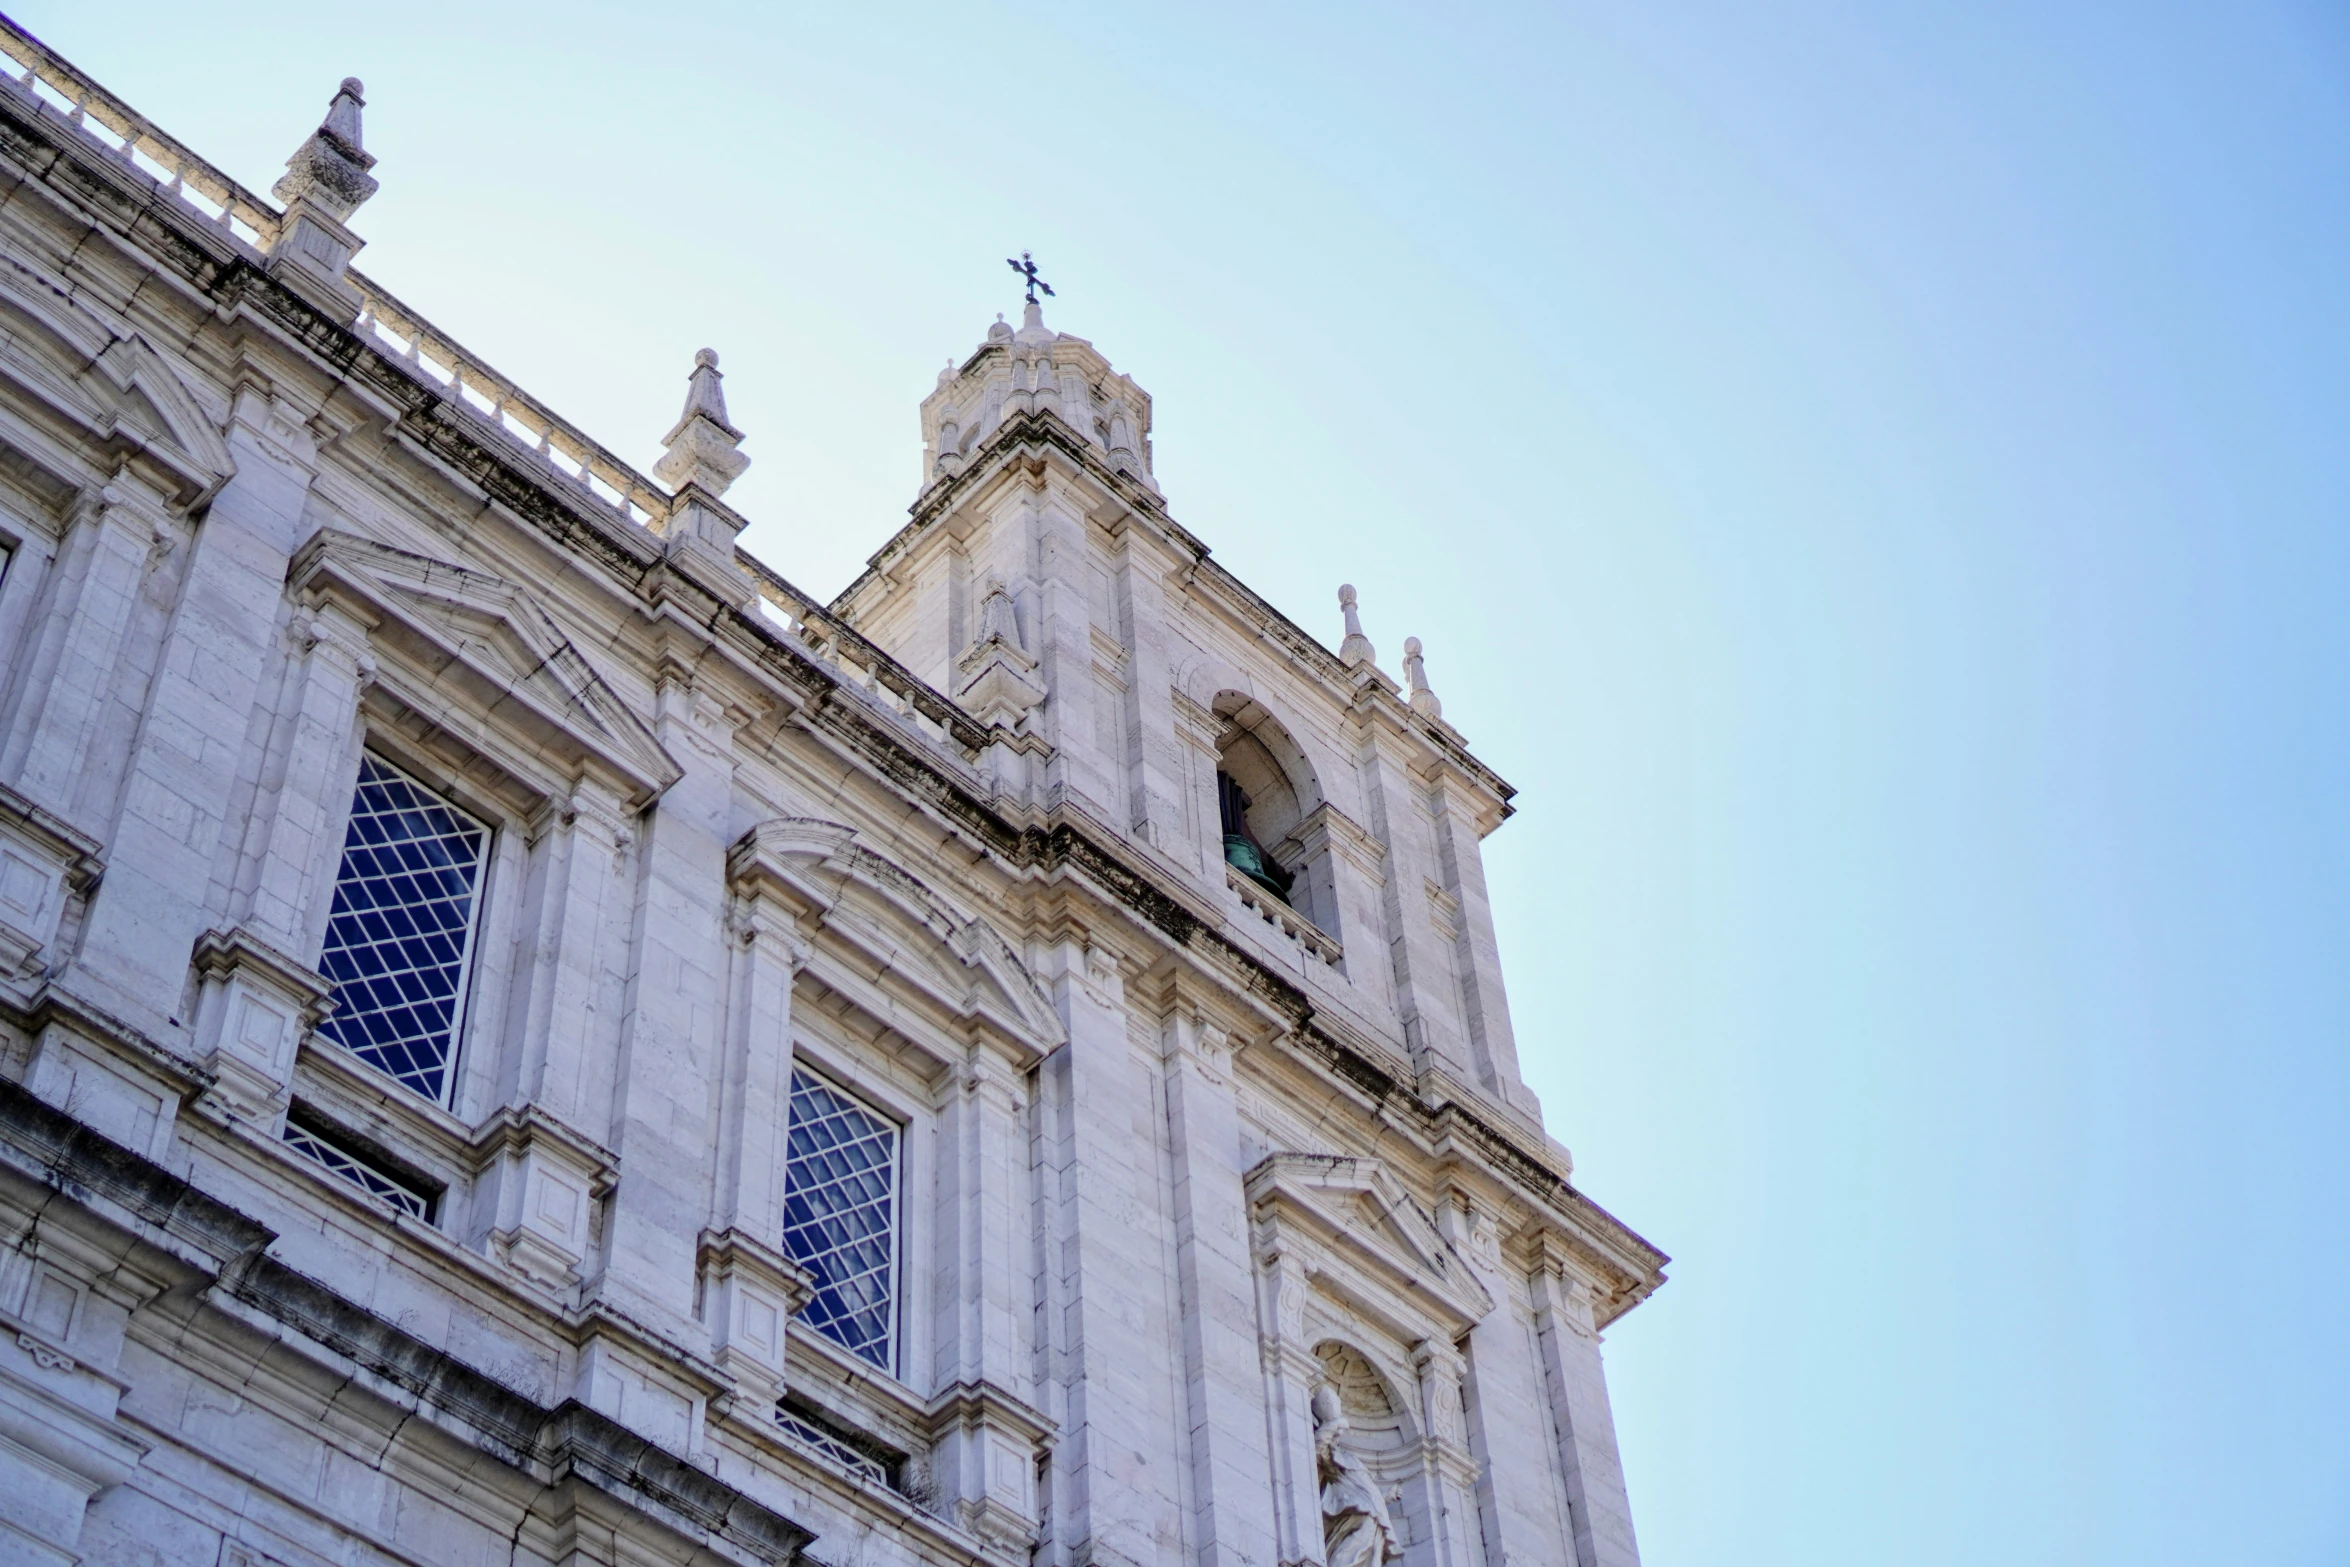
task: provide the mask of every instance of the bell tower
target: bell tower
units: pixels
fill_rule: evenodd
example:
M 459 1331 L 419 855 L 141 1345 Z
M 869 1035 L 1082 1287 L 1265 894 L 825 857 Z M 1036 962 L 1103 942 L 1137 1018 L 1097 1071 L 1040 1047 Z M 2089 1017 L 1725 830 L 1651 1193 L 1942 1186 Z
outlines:
M 1339 590 L 1344 637 L 1334 652 L 1240 582 L 1172 515 L 1152 470 L 1150 396 L 1085 339 L 1051 329 L 1032 291 L 1017 329 L 999 318 L 972 353 L 942 370 L 921 406 L 922 482 L 908 522 L 834 604 L 834 611 L 1000 735 L 999 803 L 1042 821 L 1071 816 L 1125 839 L 1185 895 L 1302 982 L 1317 1004 L 1399 1044 L 1427 1086 L 1430 1073 L 1532 1122 L 1536 1104 L 1520 1080 L 1481 867 L 1479 841 L 1509 815 L 1511 790 L 1441 717 L 1417 639 L 1407 644 L 1406 686 L 1380 669 L 1352 587 Z

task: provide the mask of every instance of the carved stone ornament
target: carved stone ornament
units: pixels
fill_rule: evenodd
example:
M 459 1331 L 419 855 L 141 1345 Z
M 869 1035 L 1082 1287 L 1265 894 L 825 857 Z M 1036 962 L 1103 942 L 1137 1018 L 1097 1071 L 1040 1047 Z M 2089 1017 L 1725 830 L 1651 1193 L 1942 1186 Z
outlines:
M 1380 1567 L 1402 1555 L 1387 1506 L 1367 1466 L 1351 1446 L 1351 1432 L 1337 1389 L 1326 1384 L 1313 1394 L 1314 1439 L 1327 1567 Z

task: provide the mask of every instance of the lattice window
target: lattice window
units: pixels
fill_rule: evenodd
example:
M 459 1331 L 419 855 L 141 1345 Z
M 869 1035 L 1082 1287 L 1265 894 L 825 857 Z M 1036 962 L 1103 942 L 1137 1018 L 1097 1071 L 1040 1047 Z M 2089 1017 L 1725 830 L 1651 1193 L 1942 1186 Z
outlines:
M 281 1134 L 287 1144 L 341 1178 L 396 1209 L 430 1223 L 436 1204 L 434 1195 L 401 1178 L 328 1133 L 289 1119 Z
M 445 1099 L 465 991 L 481 874 L 490 830 L 371 754 L 363 762 L 335 890 L 321 970 L 334 983 L 336 1004 L 319 1032 L 436 1103 Z
M 810 1326 L 878 1367 L 894 1368 L 897 1126 L 817 1077 L 797 1069 L 793 1072 L 786 1178 L 785 1246 L 815 1277 L 814 1293 L 800 1317 Z

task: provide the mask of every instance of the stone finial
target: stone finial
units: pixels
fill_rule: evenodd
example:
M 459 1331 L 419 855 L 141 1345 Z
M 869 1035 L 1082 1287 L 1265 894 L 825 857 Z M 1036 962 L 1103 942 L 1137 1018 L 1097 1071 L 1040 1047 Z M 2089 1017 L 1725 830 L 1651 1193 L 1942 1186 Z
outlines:
M 666 453 L 655 465 L 655 474 L 674 491 L 695 484 L 713 498 L 721 496 L 749 465 L 750 459 L 737 450 L 744 436 L 728 422 L 717 353 L 707 347 L 697 352 L 681 419 L 665 438 Z
M 1002 578 L 991 578 L 979 609 L 977 634 L 972 645 L 957 661 L 959 677 L 954 697 L 983 724 L 1017 730 L 1044 701 L 1048 693 L 1037 673 L 1038 660 L 1027 652 L 1020 638 L 1016 608 Z
M 1014 337 L 1014 331 L 999 311 L 995 322 L 987 330 L 987 339 L 991 342 L 1008 342 Z
M 1433 721 L 1442 718 L 1442 703 L 1427 683 L 1421 640 L 1416 637 L 1408 637 L 1404 644 L 1404 672 L 1409 694 L 1409 705 L 1414 712 Z
M 284 204 L 285 214 L 265 264 L 271 276 L 312 304 L 349 323 L 359 319 L 361 296 L 347 278 L 348 265 L 364 243 L 345 225 L 354 212 L 378 190 L 378 182 L 367 173 L 376 161 L 362 146 L 361 114 L 364 102 L 358 78 L 344 79 L 321 124 L 288 160 L 285 174 L 273 188 L 273 195 Z
M 287 206 L 307 200 L 338 223 L 347 219 L 380 188 L 368 172 L 377 160 L 364 150 L 361 117 L 364 102 L 362 84 L 358 78 L 345 78 L 331 103 L 324 121 L 287 161 L 286 173 L 273 188 L 272 195 Z
M 1372 643 L 1363 633 L 1357 608 L 1358 598 L 1357 590 L 1350 584 L 1342 584 L 1337 593 L 1344 619 L 1345 636 L 1340 649 L 1340 658 L 1349 665 L 1375 664 L 1376 653 Z

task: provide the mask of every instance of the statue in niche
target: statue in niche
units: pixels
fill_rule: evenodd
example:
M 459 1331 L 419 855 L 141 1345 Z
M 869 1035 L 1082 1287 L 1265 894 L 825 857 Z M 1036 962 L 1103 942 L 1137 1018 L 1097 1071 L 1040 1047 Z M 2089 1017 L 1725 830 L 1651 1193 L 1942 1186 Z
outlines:
M 1362 1458 L 1348 1445 L 1351 1432 L 1337 1389 L 1325 1383 L 1314 1393 L 1311 1406 L 1315 1429 L 1315 1453 L 1328 1567 L 1380 1567 L 1401 1556 L 1389 1510 Z

